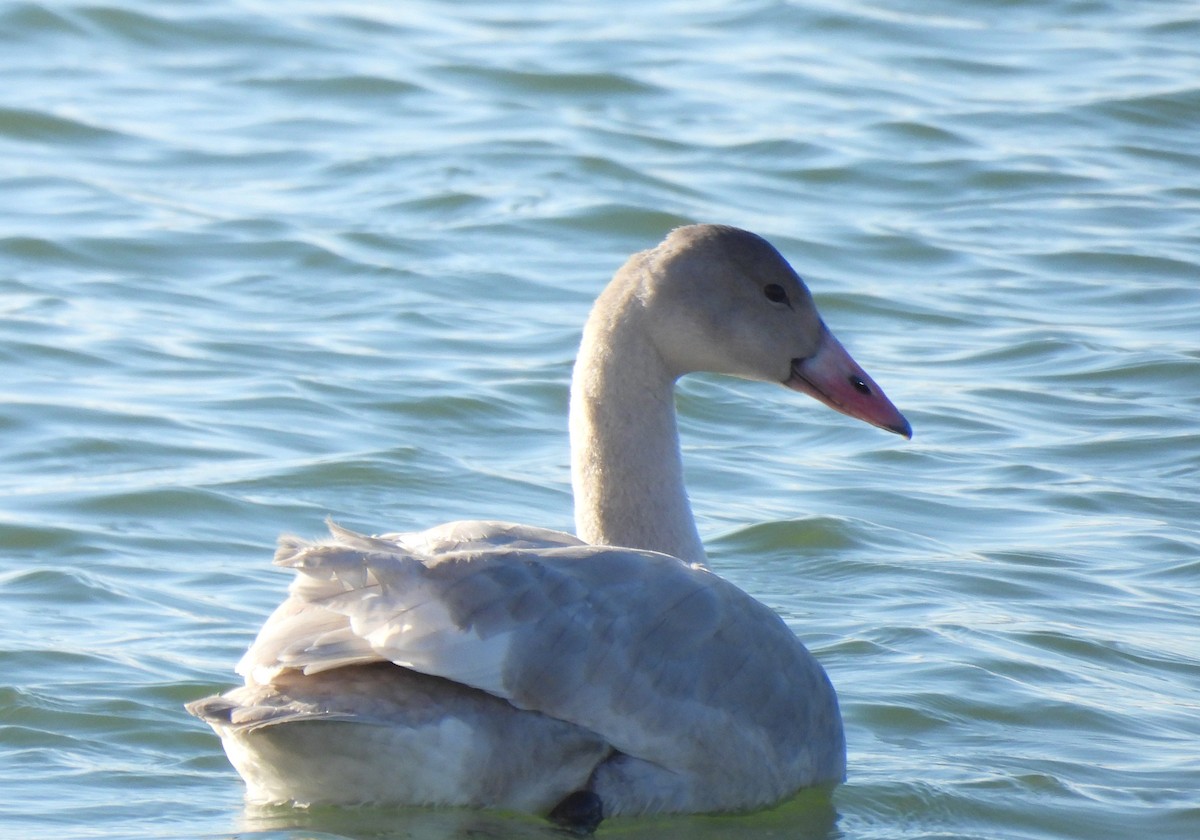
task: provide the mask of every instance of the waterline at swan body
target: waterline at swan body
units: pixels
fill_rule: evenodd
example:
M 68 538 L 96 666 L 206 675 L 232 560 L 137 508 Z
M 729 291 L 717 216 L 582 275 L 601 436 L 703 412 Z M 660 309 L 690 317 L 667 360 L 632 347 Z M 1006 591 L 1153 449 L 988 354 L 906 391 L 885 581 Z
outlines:
M 534 812 L 587 830 L 606 815 L 743 810 L 772 804 L 807 786 L 839 782 L 845 775 L 845 744 L 836 695 L 821 666 L 774 612 L 703 568 L 704 555 L 683 484 L 672 389 L 679 376 L 700 370 L 783 384 L 852 416 L 909 437 L 909 424 L 827 330 L 800 279 L 773 247 L 754 234 L 720 225 L 680 227 L 654 249 L 633 255 L 600 296 L 586 324 L 572 384 L 570 429 L 577 536 L 528 526 L 476 521 L 454 522 L 422 532 L 366 537 L 334 526 L 325 541 L 281 540 L 275 562 L 297 572 L 287 598 L 268 620 L 237 668 L 246 685 L 188 706 L 215 729 L 254 802 L 376 803 L 494 807 Z

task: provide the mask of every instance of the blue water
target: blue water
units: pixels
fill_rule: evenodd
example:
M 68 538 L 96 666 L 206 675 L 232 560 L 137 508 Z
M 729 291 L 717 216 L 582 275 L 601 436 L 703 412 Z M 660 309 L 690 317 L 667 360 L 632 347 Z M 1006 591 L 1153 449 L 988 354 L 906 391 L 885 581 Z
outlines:
M 678 395 L 690 490 L 714 569 L 778 610 L 827 667 L 842 699 L 849 741 L 850 778 L 831 797 L 805 796 L 765 814 L 605 823 L 600 833 L 641 837 L 966 838 L 1192 838 L 1200 833 L 1200 11 L 1187 2 L 898 2 L 291 2 L 62 2 L 0 2 L 0 798 L 0 835 L 7 837 L 549 837 L 548 828 L 523 817 L 455 811 L 250 809 L 214 735 L 181 704 L 233 684 L 232 667 L 288 582 L 269 562 L 278 532 L 318 535 L 327 516 L 365 532 L 417 528 L 468 515 L 571 528 L 565 420 L 569 369 L 589 302 L 624 258 L 692 220 L 737 224 L 769 237 L 809 281 L 828 323 L 914 423 L 911 443 L 851 421 L 783 389 L 704 376 L 685 381 Z

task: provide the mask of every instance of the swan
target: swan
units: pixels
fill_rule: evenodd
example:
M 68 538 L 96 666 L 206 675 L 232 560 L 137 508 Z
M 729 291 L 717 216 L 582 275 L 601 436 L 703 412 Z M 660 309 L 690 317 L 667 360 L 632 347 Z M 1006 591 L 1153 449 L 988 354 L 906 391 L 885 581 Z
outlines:
M 332 524 L 326 540 L 281 536 L 274 562 L 296 572 L 287 597 L 269 618 L 237 667 L 245 685 L 186 707 L 216 730 L 253 803 L 434 805 L 498 808 L 541 814 L 566 827 L 587 833 L 607 816 L 749 810 L 775 803 L 804 787 L 841 782 L 846 770 L 845 740 L 836 694 L 823 668 L 774 612 L 704 567 L 705 555 L 685 492 L 673 399 L 674 382 L 685 373 L 705 371 L 786 385 L 850 416 L 910 438 L 910 424 L 826 328 L 804 283 L 774 247 L 754 233 L 715 224 L 674 229 L 657 247 L 631 256 L 598 298 L 587 321 L 572 379 L 569 425 L 577 534 L 491 521 L 455 521 L 420 532 L 365 536 Z

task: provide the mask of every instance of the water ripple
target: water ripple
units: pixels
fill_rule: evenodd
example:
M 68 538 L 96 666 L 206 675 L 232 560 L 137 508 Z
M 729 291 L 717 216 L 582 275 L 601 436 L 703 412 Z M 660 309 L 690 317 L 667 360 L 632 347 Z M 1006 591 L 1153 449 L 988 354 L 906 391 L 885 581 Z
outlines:
M 697 377 L 683 382 L 678 398 L 691 492 L 716 570 L 772 605 L 825 662 L 840 692 L 850 740 L 851 778 L 835 792 L 758 816 L 647 821 L 620 830 L 657 836 L 1048 837 L 1191 836 L 1197 823 L 1195 581 L 1200 568 L 1195 324 L 1200 316 L 1196 170 L 1196 13 L 1187 3 L 936 3 L 919 11 L 857 0 L 838 6 L 746 0 L 724 5 L 330 4 L 129 3 L 11 3 L 0 9 L 4 207 L 0 207 L 0 432 L 0 568 L 4 830 L 15 835 L 212 836 L 234 833 L 545 835 L 540 824 L 487 814 L 241 811 L 241 789 L 211 737 L 181 713 L 182 702 L 226 686 L 231 667 L 287 583 L 268 563 L 276 532 L 318 533 L 326 515 L 367 530 L 406 528 L 476 514 L 570 527 L 565 393 L 580 323 L 598 287 L 627 255 L 687 221 L 727 221 L 767 233 L 811 284 L 827 321 L 914 422 L 916 437 L 904 445 L 774 388 Z

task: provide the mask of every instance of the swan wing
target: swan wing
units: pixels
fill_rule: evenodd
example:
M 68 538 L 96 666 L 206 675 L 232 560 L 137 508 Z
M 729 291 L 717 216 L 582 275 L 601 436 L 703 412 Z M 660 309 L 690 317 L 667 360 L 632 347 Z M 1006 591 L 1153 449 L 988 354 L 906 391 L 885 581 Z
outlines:
M 334 526 L 332 538 L 318 543 L 283 538 L 275 562 L 298 572 L 288 598 L 268 621 L 238 668 L 250 683 L 264 683 L 285 670 L 322 671 L 345 664 L 385 661 L 485 691 L 521 709 L 536 711 L 596 732 L 621 753 L 663 768 L 714 778 L 714 785 L 731 783 L 741 774 L 778 777 L 762 787 L 772 794 L 794 788 L 795 777 L 829 764 L 805 742 L 812 734 L 829 731 L 838 707 L 825 674 L 778 616 L 730 584 L 696 566 L 663 554 L 582 544 L 569 534 L 490 523 L 456 523 L 420 534 L 367 537 Z
M 485 556 L 502 549 L 513 551 L 581 545 L 578 539 L 567 533 L 500 522 L 461 520 L 420 532 L 365 536 L 329 522 L 331 538 L 312 542 L 289 536 L 281 537 L 274 562 L 297 572 L 287 597 L 268 619 L 236 668 L 249 684 L 268 684 L 284 671 L 297 670 L 310 674 L 350 665 L 389 661 L 429 674 L 444 676 L 436 661 L 453 656 L 463 676 L 449 678 L 495 693 L 494 653 L 477 645 L 482 639 L 464 634 L 445 611 L 440 590 L 461 576 L 482 571 L 487 562 L 470 563 L 467 558 Z M 467 680 L 470 661 L 474 661 L 480 673 Z M 500 642 L 494 635 L 488 639 L 493 648 Z

